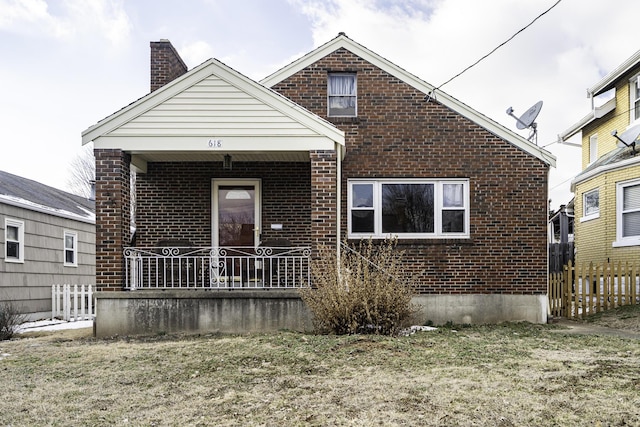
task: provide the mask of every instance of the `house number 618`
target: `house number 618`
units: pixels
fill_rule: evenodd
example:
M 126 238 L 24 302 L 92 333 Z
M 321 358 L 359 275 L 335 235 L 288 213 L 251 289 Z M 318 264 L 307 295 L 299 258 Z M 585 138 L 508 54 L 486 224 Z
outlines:
M 210 139 L 209 138 L 208 143 L 209 148 L 222 148 L 222 139 Z

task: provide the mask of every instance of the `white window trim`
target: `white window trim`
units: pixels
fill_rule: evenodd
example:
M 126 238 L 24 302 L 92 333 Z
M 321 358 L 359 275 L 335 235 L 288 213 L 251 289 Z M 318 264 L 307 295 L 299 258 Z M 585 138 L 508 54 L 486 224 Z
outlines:
M 358 117 L 358 81 L 357 74 L 355 73 L 341 72 L 343 73 L 337 72 L 339 73 L 329 73 L 327 76 L 327 117 L 335 117 L 339 118 L 344 117 L 350 118 L 351 117 Z M 331 114 L 330 107 L 330 100 L 332 96 L 346 96 L 344 95 L 333 95 L 329 93 L 330 81 L 330 76 L 353 76 L 355 84 L 354 87 L 355 92 L 353 96 L 355 97 L 355 109 L 353 115 L 339 115 Z
M 389 237 L 396 237 L 400 239 L 470 239 L 470 187 L 468 179 L 349 179 L 348 182 L 347 200 L 348 206 L 347 212 L 348 238 L 362 238 L 383 239 Z M 435 200 L 434 225 L 434 233 L 382 233 L 382 217 L 381 200 L 382 184 L 435 184 L 434 193 Z M 461 233 L 444 233 L 441 231 L 442 227 L 442 212 L 443 208 L 442 193 L 442 184 L 463 184 L 464 211 L 464 220 L 465 230 Z M 352 184 L 373 184 L 374 233 L 352 233 L 352 202 L 353 198 L 352 189 Z
M 78 267 L 78 237 L 77 232 L 74 231 L 64 230 L 63 235 L 63 262 L 65 267 Z M 68 235 L 73 237 L 74 246 L 71 250 L 73 251 L 73 262 L 71 263 L 67 262 L 66 254 L 69 249 L 66 246 L 66 239 Z
M 640 88 L 640 74 L 639 74 L 632 77 L 629 81 L 629 115 L 630 125 L 636 122 L 640 122 L 640 118 L 638 119 L 635 118 L 635 101 L 637 100 L 636 95 L 636 88 Z
M 597 132 L 589 137 L 589 162 L 587 163 L 591 164 L 595 162 L 598 158 L 598 137 Z M 595 150 L 594 148 L 595 145 Z
M 631 237 L 622 238 L 622 221 L 623 199 L 623 189 L 629 186 L 640 185 L 640 179 L 626 181 L 616 183 L 616 241 L 613 242 L 612 246 L 615 247 L 640 246 L 640 235 Z
M 589 193 L 598 192 L 599 194 L 599 188 L 595 188 L 585 192 L 582 195 L 583 209 L 582 207 L 583 215 L 580 219 L 580 223 L 596 219 L 600 217 L 600 209 L 598 204 L 598 211 L 594 213 L 588 214 L 587 215 L 585 211 L 586 207 L 586 197 Z
M 23 221 L 7 218 L 5 218 L 4 254 L 5 262 L 14 263 L 24 263 L 25 242 L 24 235 L 24 223 Z M 9 258 L 7 255 L 7 247 L 8 231 L 7 233 L 8 226 L 17 227 L 18 231 L 19 257 L 17 258 Z

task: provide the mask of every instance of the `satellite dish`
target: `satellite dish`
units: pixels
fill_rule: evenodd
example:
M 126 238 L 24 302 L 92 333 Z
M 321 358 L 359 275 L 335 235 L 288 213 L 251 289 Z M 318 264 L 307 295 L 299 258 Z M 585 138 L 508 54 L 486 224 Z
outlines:
M 610 133 L 618 140 L 617 146 L 621 148 L 626 147 L 632 147 L 633 154 L 635 155 L 635 148 L 637 140 L 640 135 L 640 124 L 633 126 L 629 128 L 620 135 L 617 134 L 617 129 Z
M 516 117 L 513 113 L 513 108 L 509 107 L 506 112 L 509 115 L 515 118 L 517 122 L 516 125 L 518 129 L 523 129 L 530 128 L 531 132 L 528 138 L 530 142 L 535 136 L 537 145 L 537 125 L 535 121 L 541 110 L 544 101 L 539 101 L 531 107 L 520 117 Z

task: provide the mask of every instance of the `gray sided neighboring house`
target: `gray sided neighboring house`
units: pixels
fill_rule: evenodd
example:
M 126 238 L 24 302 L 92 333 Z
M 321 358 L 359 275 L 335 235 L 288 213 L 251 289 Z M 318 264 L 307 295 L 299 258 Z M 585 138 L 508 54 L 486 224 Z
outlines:
M 95 280 L 95 212 L 94 201 L 0 170 L 0 301 L 9 301 L 21 312 L 33 320 L 51 316 L 51 285 L 56 284 L 93 284 Z

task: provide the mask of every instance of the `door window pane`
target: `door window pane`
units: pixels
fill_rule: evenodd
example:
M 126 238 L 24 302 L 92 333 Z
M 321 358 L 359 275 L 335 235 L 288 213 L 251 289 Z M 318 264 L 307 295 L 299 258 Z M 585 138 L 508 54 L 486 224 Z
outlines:
M 254 246 L 255 215 L 255 190 L 254 186 L 219 186 L 218 195 L 219 235 L 219 245 L 224 246 Z

